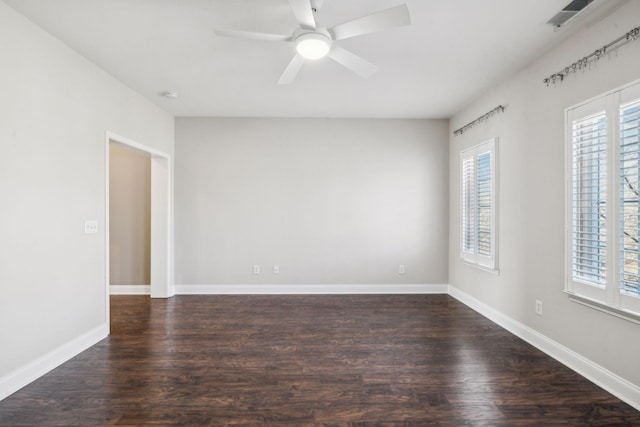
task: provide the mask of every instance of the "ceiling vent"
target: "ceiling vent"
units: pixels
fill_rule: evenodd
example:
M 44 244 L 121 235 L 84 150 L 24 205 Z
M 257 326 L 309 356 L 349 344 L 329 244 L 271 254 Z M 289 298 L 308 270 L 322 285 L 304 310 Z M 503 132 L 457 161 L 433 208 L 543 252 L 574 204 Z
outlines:
M 557 28 L 561 27 L 578 14 L 591 3 L 595 0 L 574 0 L 549 20 L 547 23 Z

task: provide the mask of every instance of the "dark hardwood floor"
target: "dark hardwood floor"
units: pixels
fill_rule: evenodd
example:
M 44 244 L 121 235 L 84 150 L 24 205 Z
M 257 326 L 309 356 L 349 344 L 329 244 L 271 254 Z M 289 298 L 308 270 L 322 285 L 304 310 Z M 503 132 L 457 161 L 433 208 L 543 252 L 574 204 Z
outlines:
M 181 296 L 166 300 L 135 296 L 112 297 L 112 335 L 0 403 L 0 426 L 148 426 L 191 425 L 195 426 L 326 425 L 376 426 L 471 425 L 640 425 L 640 413 L 447 295 L 381 295 L 377 296 Z

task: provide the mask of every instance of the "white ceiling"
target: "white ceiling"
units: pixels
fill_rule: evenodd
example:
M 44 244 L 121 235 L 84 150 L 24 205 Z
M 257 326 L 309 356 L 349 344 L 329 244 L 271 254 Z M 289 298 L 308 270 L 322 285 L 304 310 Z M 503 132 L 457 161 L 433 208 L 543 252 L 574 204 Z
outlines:
M 266 117 L 448 118 L 476 96 L 503 78 L 522 68 L 566 36 L 580 24 L 594 19 L 621 3 L 613 0 L 597 0 L 565 28 L 558 31 L 544 23 L 571 0 L 406 0 L 413 25 L 341 41 L 339 44 L 379 66 L 379 71 L 366 81 L 327 58 L 304 65 L 296 81 L 290 85 L 277 85 L 278 78 L 294 54 L 294 44 L 235 39 L 216 36 L 212 29 L 219 28 L 290 34 L 298 25 L 286 0 L 3 0 L 9 5 L 159 106 L 177 116 Z M 326 0 L 315 16 L 320 25 L 329 27 L 376 11 L 401 4 L 403 0 Z M 173 101 L 159 95 L 166 91 L 177 91 L 181 96 Z

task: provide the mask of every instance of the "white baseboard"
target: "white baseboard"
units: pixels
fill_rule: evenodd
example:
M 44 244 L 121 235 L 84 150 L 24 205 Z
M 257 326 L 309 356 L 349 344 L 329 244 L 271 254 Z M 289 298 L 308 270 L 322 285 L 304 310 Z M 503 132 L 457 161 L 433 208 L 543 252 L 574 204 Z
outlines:
M 199 285 L 181 284 L 175 286 L 176 295 L 195 295 L 199 294 L 232 295 L 258 294 L 263 295 L 330 294 L 446 294 L 449 286 L 445 284 L 207 284 Z
M 103 324 L 66 343 L 54 350 L 23 366 L 0 378 L 0 401 L 39 378 L 98 342 L 108 336 L 108 329 L 106 324 Z
M 579 354 L 533 329 L 503 314 L 466 293 L 452 286 L 449 286 L 448 294 L 497 324 L 545 353 L 633 407 L 640 411 L 640 388 Z
M 109 285 L 109 291 L 110 295 L 150 295 L 150 285 Z

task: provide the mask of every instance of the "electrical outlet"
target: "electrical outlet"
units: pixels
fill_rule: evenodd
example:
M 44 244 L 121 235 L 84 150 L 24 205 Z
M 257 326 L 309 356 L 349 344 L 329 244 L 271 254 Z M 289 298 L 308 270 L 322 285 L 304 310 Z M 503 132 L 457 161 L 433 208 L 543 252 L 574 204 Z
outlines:
M 85 220 L 84 226 L 84 230 L 85 234 L 93 234 L 98 232 L 98 224 L 97 220 Z
M 273 274 L 279 274 L 280 272 L 279 265 L 273 265 Z
M 400 264 L 398 267 L 398 273 L 401 274 L 405 274 L 405 265 Z
M 537 315 L 542 316 L 543 314 L 543 305 L 542 301 L 538 300 L 536 300 L 535 303 L 535 311 Z
M 255 275 L 259 275 L 260 273 L 260 266 L 258 265 L 253 265 L 253 274 Z

